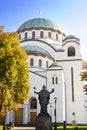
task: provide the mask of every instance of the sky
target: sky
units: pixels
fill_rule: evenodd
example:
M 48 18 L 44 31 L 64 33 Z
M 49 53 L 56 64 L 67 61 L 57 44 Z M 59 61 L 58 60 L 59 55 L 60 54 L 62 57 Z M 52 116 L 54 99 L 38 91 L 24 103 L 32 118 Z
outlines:
M 33 18 L 38 18 L 39 16 L 39 11 L 42 10 L 42 17 L 45 18 L 49 19 L 56 22 L 59 27 L 62 28 L 62 29 L 67 35 L 72 34 L 80 39 L 81 47 L 81 52 L 82 58 L 87 60 L 87 0 L 0 0 L 0 25 L 2 25 L 6 28 L 3 29 L 6 31 L 12 32 L 17 30 L 21 24 L 25 23 L 24 22 Z

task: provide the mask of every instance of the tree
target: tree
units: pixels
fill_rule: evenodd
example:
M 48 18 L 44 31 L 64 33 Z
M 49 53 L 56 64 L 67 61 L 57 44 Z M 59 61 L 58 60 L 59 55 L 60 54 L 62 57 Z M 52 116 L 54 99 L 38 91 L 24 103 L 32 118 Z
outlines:
M 87 81 L 87 61 L 83 61 L 82 63 L 83 67 L 83 71 L 81 73 L 81 80 L 83 81 Z M 87 85 L 86 83 L 83 87 L 85 93 L 87 96 Z
M 81 73 L 81 80 L 83 81 L 87 81 L 87 61 L 82 61 L 83 71 Z
M 22 103 L 27 100 L 29 92 L 30 87 L 29 82 L 29 72 L 27 60 L 27 55 L 25 51 L 20 47 L 20 44 L 18 40 L 17 41 L 18 35 L 16 32 L 12 33 L 8 32 L 3 32 L 1 29 L 0 31 L 0 118 L 3 114 L 4 116 L 7 109 L 8 111 L 12 110 L 15 110 L 19 108 Z

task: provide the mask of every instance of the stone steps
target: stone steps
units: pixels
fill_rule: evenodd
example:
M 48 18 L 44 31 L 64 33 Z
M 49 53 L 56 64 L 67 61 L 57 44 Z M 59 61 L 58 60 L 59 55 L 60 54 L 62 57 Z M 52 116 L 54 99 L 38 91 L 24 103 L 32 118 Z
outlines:
M 10 129 L 12 130 L 35 130 L 35 127 L 14 127 L 12 128 Z

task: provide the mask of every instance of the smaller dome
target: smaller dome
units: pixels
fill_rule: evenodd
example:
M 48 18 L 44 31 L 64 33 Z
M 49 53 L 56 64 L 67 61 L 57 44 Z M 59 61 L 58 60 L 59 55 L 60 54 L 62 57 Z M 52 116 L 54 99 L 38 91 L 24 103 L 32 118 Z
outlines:
M 62 67 L 57 64 L 59 63 L 56 62 L 52 63 L 49 67 L 49 68 L 53 68 L 62 69 Z
M 78 38 L 73 35 L 69 35 L 65 37 L 63 41 L 67 40 L 68 39 L 75 39 L 80 40 Z
M 54 67 L 59 67 L 58 63 L 55 62 L 53 63 L 49 66 L 49 68 Z
M 22 46 L 22 49 L 26 51 L 28 54 L 41 55 L 45 57 L 52 58 L 51 55 L 47 52 L 49 51 L 44 50 L 43 48 L 36 46 L 28 45 L 24 45 L 26 46 Z

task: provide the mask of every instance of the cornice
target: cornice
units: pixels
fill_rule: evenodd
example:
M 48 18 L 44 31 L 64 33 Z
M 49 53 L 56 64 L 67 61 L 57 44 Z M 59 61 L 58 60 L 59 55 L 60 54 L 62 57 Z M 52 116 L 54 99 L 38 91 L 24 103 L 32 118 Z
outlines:
M 68 41 L 67 41 L 61 46 L 63 46 L 68 43 L 71 42 L 73 42 L 79 45 L 80 45 L 80 43 L 76 41 L 72 40 Z
M 63 62 L 74 61 L 82 61 L 82 59 L 67 59 L 65 60 L 56 60 L 56 62 Z
M 63 35 L 65 38 L 66 34 L 65 33 L 59 30 L 57 30 L 49 28 L 37 27 L 39 28 L 35 27 L 31 27 L 33 28 L 26 28 L 22 30 L 18 30 L 17 32 L 19 33 L 27 31 L 38 30 L 44 30 L 49 31 L 56 32 Z
M 64 52 L 63 48 L 62 50 L 57 50 L 52 46 L 46 42 L 41 40 L 35 39 L 26 39 L 22 41 L 20 41 L 20 43 L 30 41 L 37 41 L 45 44 L 49 46 L 56 52 Z

